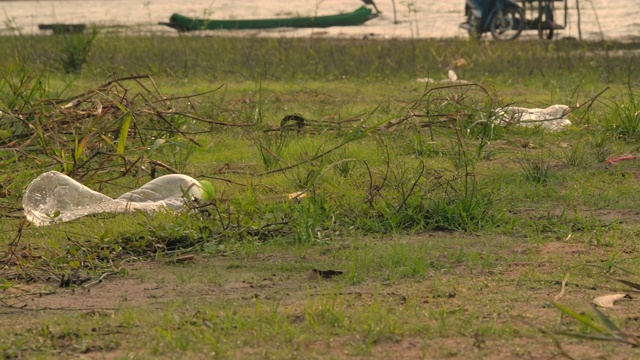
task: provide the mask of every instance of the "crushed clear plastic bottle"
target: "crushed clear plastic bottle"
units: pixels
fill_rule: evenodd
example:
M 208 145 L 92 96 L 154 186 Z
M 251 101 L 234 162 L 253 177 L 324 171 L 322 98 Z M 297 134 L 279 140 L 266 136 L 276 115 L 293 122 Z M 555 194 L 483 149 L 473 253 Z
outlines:
M 93 190 L 65 175 L 56 171 L 50 171 L 42 174 L 32 181 L 26 190 L 22 200 L 22 204 L 27 220 L 39 227 L 76 219 L 88 215 L 109 212 L 123 212 L 135 210 L 140 210 L 152 212 L 164 208 L 171 210 L 182 210 L 187 202 L 208 197 L 204 191 L 200 182 L 186 175 L 178 174 L 164 175 L 149 182 L 137 189 L 128 192 L 114 199 Z
M 504 125 L 515 124 L 519 126 L 532 127 L 538 126 L 546 130 L 555 131 L 560 131 L 572 125 L 571 121 L 567 118 L 572 109 L 566 105 L 556 104 L 543 109 L 541 108 L 527 108 L 511 106 L 502 107 L 495 111 L 495 118 L 499 124 Z

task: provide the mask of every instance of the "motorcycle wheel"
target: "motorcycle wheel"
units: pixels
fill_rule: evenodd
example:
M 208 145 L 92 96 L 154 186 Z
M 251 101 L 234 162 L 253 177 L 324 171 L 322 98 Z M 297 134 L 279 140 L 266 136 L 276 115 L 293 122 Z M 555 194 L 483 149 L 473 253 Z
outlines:
M 512 40 L 517 38 L 523 30 L 525 24 L 524 13 L 520 7 L 508 6 L 502 9 L 502 11 L 497 12 L 490 23 L 490 30 L 493 38 L 497 40 Z
M 554 18 L 553 11 L 549 5 L 545 5 L 541 10 L 540 16 L 541 20 L 539 25 L 538 34 L 540 39 L 545 39 L 551 40 L 554 35 L 554 30 L 553 26 Z

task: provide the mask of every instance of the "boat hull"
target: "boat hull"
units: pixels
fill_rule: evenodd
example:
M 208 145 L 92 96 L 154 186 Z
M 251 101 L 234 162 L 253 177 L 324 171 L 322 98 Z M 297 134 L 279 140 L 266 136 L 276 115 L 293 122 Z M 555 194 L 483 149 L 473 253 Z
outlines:
M 287 27 L 290 28 L 323 28 L 335 26 L 354 26 L 361 25 L 374 16 L 372 14 L 372 10 L 363 6 L 352 12 L 340 14 L 324 16 L 263 19 L 247 20 L 214 20 L 193 18 L 175 13 L 170 18 L 170 23 L 160 23 L 181 31 L 213 30 L 226 29 L 231 30 L 254 29 L 266 29 Z

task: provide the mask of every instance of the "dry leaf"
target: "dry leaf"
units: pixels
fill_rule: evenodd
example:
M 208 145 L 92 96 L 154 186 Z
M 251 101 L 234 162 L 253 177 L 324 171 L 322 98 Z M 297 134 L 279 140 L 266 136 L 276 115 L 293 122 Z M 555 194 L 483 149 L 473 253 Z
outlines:
M 596 297 L 593 301 L 594 304 L 601 307 L 606 308 L 613 308 L 616 301 L 623 299 L 632 299 L 631 295 L 625 294 L 620 293 L 618 294 L 613 294 Z
M 344 271 L 338 270 L 323 270 L 313 269 L 311 270 L 310 270 L 307 276 L 308 280 L 314 281 L 318 281 L 321 279 L 329 279 L 342 274 L 344 273 Z
M 637 159 L 637 156 L 629 154 L 627 155 L 626 155 L 610 158 L 605 161 L 607 163 L 605 164 L 611 165 L 617 162 Z
M 291 199 L 298 199 L 306 197 L 307 195 L 306 191 L 299 191 L 297 192 L 296 192 L 288 194 L 288 198 Z
M 554 301 L 557 301 L 564 296 L 566 288 L 566 284 L 569 278 L 570 273 L 567 273 L 564 278 L 561 284 L 561 289 L 559 293 L 559 294 L 554 297 Z

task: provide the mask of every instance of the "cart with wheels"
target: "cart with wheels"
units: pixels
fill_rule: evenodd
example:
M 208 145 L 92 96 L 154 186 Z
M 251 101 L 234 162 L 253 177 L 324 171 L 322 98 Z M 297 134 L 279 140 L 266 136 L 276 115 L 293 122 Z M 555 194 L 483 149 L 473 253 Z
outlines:
M 518 0 L 523 4 L 525 23 L 524 30 L 533 30 L 538 31 L 539 38 L 544 39 L 552 39 L 556 31 L 559 30 L 565 29 L 567 23 L 568 5 L 566 0 Z M 556 8 L 556 3 L 563 3 L 564 11 L 564 20 L 563 24 L 558 23 L 555 14 Z

